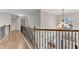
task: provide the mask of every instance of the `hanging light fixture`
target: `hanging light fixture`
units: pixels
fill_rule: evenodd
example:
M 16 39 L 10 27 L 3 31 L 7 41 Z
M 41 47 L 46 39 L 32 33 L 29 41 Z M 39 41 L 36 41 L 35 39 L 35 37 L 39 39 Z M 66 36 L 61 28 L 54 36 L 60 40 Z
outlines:
M 62 18 L 61 25 L 61 29 L 64 29 L 64 9 L 62 9 Z
M 62 9 L 62 19 L 60 23 L 61 24 L 58 24 L 57 28 L 60 29 L 64 29 L 64 9 Z

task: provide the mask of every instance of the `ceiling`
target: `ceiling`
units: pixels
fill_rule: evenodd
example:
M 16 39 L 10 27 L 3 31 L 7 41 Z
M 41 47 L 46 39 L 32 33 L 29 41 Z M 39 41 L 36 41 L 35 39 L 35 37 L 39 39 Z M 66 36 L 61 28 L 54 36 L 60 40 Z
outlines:
M 20 15 L 24 15 L 34 13 L 39 12 L 40 9 L 4 9 L 0 9 L 0 12 L 5 12 L 15 14 Z M 41 9 L 43 11 L 56 15 L 62 15 L 62 9 Z M 70 14 L 79 13 L 79 9 L 64 9 L 64 14 Z
M 62 9 L 42 9 L 42 11 L 45 11 L 52 14 L 57 15 L 62 15 Z M 64 14 L 68 14 L 79 13 L 79 9 L 64 9 Z
M 0 12 L 13 13 L 11 14 L 21 15 L 25 15 L 38 12 L 40 10 L 38 9 L 0 9 Z

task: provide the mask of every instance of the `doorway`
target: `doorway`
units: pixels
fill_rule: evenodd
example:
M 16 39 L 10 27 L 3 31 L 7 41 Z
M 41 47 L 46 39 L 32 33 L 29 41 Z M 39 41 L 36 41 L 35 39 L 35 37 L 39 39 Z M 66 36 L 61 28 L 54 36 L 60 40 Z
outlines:
M 26 16 L 22 16 L 20 17 L 20 21 L 21 33 L 23 31 L 23 27 L 29 26 L 28 25 L 28 18 Z
M 11 18 L 11 30 L 19 30 L 19 17 L 16 15 L 12 15 Z

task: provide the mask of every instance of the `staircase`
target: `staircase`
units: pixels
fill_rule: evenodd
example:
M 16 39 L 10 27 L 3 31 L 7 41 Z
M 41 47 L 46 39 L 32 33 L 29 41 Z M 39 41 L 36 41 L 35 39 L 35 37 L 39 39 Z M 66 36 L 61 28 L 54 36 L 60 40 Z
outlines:
M 28 27 L 22 26 L 21 27 L 21 31 L 25 38 L 26 38 L 30 45 L 33 49 L 37 48 L 37 45 L 35 41 L 34 34 L 32 30 L 28 25 Z

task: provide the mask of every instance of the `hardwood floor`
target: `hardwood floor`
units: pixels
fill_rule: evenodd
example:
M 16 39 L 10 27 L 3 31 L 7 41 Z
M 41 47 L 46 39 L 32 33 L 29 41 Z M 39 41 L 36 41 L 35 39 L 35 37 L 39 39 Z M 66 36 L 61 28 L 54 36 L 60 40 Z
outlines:
M 3 49 L 29 49 L 29 47 L 25 40 L 23 38 L 20 32 L 18 31 L 13 31 L 8 35 L 6 36 L 0 44 L 0 48 Z

